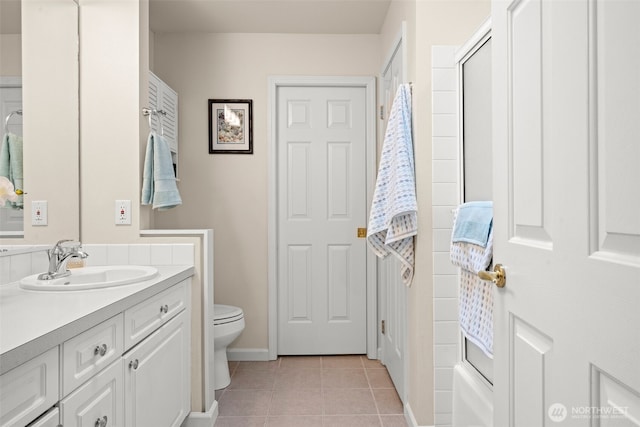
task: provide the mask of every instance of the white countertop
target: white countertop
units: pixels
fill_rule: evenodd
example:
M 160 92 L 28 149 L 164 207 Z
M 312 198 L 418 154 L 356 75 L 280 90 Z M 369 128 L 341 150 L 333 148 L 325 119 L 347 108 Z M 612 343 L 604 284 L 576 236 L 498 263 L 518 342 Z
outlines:
M 149 281 L 109 288 L 80 291 L 33 291 L 21 289 L 17 283 L 0 286 L 0 375 L 82 332 L 106 320 L 193 275 L 194 266 L 155 266 L 158 270 L 158 275 Z

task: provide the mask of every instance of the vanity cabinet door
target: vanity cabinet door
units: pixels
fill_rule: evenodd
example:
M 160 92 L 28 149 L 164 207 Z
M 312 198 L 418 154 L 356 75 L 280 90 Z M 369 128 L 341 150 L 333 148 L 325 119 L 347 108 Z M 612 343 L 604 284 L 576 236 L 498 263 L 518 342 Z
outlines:
M 136 344 L 172 318 L 186 307 L 188 303 L 187 299 L 190 283 L 189 279 L 176 285 L 125 311 L 124 317 L 125 325 L 125 351 L 128 350 Z
M 123 387 L 122 383 L 123 373 L 123 362 L 120 358 L 80 387 L 60 402 L 61 419 L 63 427 L 124 427 L 123 416 Z
M 190 318 L 188 310 L 181 313 L 123 356 L 125 367 L 125 422 L 127 427 L 167 427 L 180 426 L 190 411 Z
M 63 343 L 62 375 L 63 389 L 63 396 L 67 395 L 81 384 L 106 367 L 112 362 L 120 358 L 123 352 L 123 316 L 120 314 L 86 331 Z
M 31 422 L 52 407 L 59 400 L 59 392 L 58 345 L 48 351 L 3 374 L 0 378 L 0 427 L 24 426 Z

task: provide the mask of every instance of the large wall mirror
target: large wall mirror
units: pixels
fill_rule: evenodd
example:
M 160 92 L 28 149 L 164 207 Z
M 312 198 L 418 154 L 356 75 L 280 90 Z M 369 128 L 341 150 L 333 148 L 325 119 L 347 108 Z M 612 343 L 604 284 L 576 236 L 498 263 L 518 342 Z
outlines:
M 78 4 L 73 0 L 1 0 L 0 5 L 0 78 L 3 150 L 0 157 L 4 161 L 9 158 L 13 181 L 19 181 L 25 193 L 23 200 L 0 208 L 0 238 L 3 244 L 49 244 L 63 238 L 79 239 L 79 121 L 78 102 L 79 80 L 78 51 Z M 32 205 L 33 201 L 47 201 L 47 224 L 32 225 Z M 0 163 L 0 175 L 7 169 Z M 5 138 L 12 143 L 5 145 Z

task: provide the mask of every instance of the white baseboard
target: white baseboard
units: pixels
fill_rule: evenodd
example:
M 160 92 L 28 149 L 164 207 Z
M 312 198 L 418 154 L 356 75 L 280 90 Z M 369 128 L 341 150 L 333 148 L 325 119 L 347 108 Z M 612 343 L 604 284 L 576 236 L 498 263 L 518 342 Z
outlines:
M 214 427 L 215 422 L 218 416 L 218 402 L 214 401 L 210 409 L 206 412 L 191 412 L 182 424 L 181 427 Z
M 269 353 L 268 349 L 237 348 L 227 348 L 227 354 L 228 360 L 233 361 L 266 361 L 270 360 Z
M 435 427 L 433 426 L 419 426 L 417 422 L 409 404 L 410 403 L 406 403 L 405 406 L 404 411 L 405 419 L 410 427 Z

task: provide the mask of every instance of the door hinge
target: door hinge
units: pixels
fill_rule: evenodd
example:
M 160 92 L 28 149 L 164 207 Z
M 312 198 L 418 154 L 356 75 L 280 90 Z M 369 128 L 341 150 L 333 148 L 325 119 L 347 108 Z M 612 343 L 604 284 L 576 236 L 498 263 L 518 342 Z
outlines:
M 384 334 L 385 334 L 385 320 L 382 320 L 381 323 L 381 333 Z
M 380 120 L 384 120 L 384 105 L 380 105 L 380 113 L 379 111 L 380 116 Z

